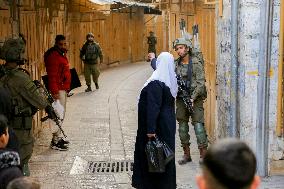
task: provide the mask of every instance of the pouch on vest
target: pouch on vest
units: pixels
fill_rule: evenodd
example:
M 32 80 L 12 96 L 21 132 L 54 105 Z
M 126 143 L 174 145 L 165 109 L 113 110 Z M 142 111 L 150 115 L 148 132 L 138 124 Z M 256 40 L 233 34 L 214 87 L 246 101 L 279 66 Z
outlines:
M 23 129 L 30 130 L 32 127 L 32 117 L 13 117 L 12 121 L 11 119 L 11 124 L 10 124 L 13 129 Z
M 97 59 L 98 57 L 98 53 L 97 46 L 94 44 L 89 44 L 88 46 L 87 44 L 85 56 L 85 61 L 93 61 Z

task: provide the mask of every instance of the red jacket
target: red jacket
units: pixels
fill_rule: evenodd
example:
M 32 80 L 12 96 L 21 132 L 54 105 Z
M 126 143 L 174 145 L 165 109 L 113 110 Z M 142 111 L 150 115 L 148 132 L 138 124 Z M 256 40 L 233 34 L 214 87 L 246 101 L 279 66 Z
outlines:
M 49 49 L 45 55 L 45 65 L 48 77 L 48 87 L 52 95 L 59 93 L 59 89 L 60 90 L 70 91 L 71 77 L 69 66 L 69 63 L 65 53 L 62 52 L 54 47 L 50 49 Z

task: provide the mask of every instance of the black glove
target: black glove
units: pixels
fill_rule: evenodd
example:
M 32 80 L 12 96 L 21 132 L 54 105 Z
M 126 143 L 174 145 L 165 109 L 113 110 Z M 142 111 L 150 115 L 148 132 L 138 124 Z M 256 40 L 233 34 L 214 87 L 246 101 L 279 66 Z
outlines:
M 45 109 L 46 113 L 47 113 L 49 118 L 51 119 L 55 119 L 57 116 L 54 110 L 54 108 L 50 105 L 48 105 Z

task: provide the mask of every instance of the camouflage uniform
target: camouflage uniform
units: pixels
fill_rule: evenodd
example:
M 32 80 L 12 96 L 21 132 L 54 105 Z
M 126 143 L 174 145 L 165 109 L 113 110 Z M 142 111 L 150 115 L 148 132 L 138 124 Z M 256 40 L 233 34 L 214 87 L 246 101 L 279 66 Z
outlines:
M 154 36 L 154 32 L 150 32 L 150 36 L 147 37 L 148 41 L 147 39 L 148 46 L 149 44 L 148 49 L 148 53 L 152 53 L 151 52 L 156 54 L 156 47 L 155 47 L 157 42 L 157 38 Z
M 202 159 L 206 151 L 208 145 L 208 141 L 206 132 L 204 124 L 204 113 L 203 102 L 207 97 L 207 93 L 205 84 L 204 63 L 203 57 L 201 52 L 197 50 L 192 48 L 191 41 L 188 41 L 183 38 L 175 39 L 174 46 L 175 47 L 178 45 L 184 45 L 190 48 L 192 52 L 189 58 L 190 60 L 188 64 L 183 64 L 181 57 L 175 61 L 176 67 L 176 74 L 181 76 L 181 77 L 185 82 L 188 86 L 188 91 L 187 91 L 190 95 L 190 97 L 193 101 L 193 111 L 191 115 L 182 98 L 183 93 L 179 92 L 176 99 L 176 114 L 177 120 L 179 124 L 179 134 L 182 146 L 184 150 L 184 159 L 178 162 L 181 164 L 191 161 L 189 145 L 190 145 L 189 125 L 188 124 L 190 116 L 191 118 L 191 122 L 194 127 L 194 130 L 196 135 L 198 147 L 200 151 L 200 156 Z
M 86 84 L 88 87 L 89 89 L 91 85 L 91 74 L 93 78 L 93 82 L 95 83 L 97 90 L 98 88 L 98 80 L 100 73 L 98 61 L 98 57 L 99 58 L 101 63 L 103 62 L 103 56 L 101 48 L 98 43 L 91 41 L 87 41 L 83 46 L 80 52 L 80 58 L 83 60 L 84 64 L 84 73 Z M 94 52 L 90 56 L 86 55 L 88 54 L 88 51 Z M 94 36 L 91 33 L 87 35 L 87 40 L 88 38 L 88 36 Z
M 194 127 L 198 145 L 198 148 L 207 147 L 208 143 L 206 135 L 206 132 L 204 128 L 204 113 L 203 102 L 206 98 L 206 94 L 205 79 L 203 64 L 198 58 L 193 56 L 189 64 L 182 64 L 180 58 L 176 60 L 176 73 L 182 76 L 183 80 L 187 81 L 188 75 L 188 66 L 192 63 L 192 76 L 190 89 L 189 94 L 191 94 L 191 99 L 193 99 L 193 112 L 191 116 L 188 110 L 185 105 L 179 93 L 176 100 L 176 105 L 177 107 L 176 112 L 177 120 L 179 124 L 179 133 L 180 139 L 182 144 L 189 144 L 190 136 L 188 133 L 189 131 L 188 121 L 190 116 L 191 118 L 192 124 Z
M 48 103 L 45 97 L 40 93 L 38 89 L 29 75 L 20 68 L 10 68 L 6 65 L 10 62 L 17 62 L 20 58 L 19 53 L 24 53 L 24 48 L 19 52 L 16 51 L 24 44 L 18 42 L 23 39 L 10 39 L 4 43 L 4 45 L 1 49 L 1 54 L 0 58 L 6 60 L 5 71 L 5 75 L 0 78 L 0 86 L 7 88 L 10 92 L 12 98 L 13 114 L 11 120 L 9 120 L 10 126 L 13 128 L 19 141 L 20 147 L 19 155 L 20 153 L 21 164 L 23 167 L 24 174 L 27 176 L 29 175 L 28 162 L 31 157 L 33 151 L 34 141 L 33 133 L 32 128 L 32 123 L 33 119 L 32 116 L 36 113 L 38 109 L 43 109 L 47 107 Z

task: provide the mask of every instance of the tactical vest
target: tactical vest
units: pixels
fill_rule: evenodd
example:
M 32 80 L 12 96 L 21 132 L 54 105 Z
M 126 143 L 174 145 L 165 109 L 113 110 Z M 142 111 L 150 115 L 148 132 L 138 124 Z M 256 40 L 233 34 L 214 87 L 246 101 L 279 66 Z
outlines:
M 180 58 L 175 61 L 176 65 L 176 73 L 180 75 L 185 82 L 189 92 L 191 96 L 195 88 L 192 88 L 192 84 L 195 84 L 195 77 L 196 73 L 193 73 L 194 67 L 196 64 L 200 64 L 201 65 L 204 67 L 204 62 L 202 53 L 196 49 L 193 49 L 190 62 L 191 63 L 183 65 L 180 61 Z M 202 93 L 200 96 L 204 101 L 207 97 L 207 90 L 205 85 L 203 86 L 202 87 Z M 178 96 L 180 97 L 180 95 L 178 92 Z M 205 81 L 205 78 L 204 79 Z
M 98 48 L 96 44 L 94 43 L 90 44 L 87 44 L 86 48 L 85 59 L 87 61 L 93 61 L 97 60 L 97 59 L 99 55 Z
M 32 127 L 32 116 L 37 112 L 37 108 L 34 107 L 24 100 L 23 98 L 17 90 L 17 87 L 11 87 L 14 83 L 8 81 L 15 75 L 18 74 L 25 74 L 24 72 L 17 68 L 7 71 L 5 75 L 0 78 L 0 87 L 3 87 L 9 90 L 10 93 L 12 98 L 12 117 L 10 121 L 10 126 L 15 129 L 31 129 Z

